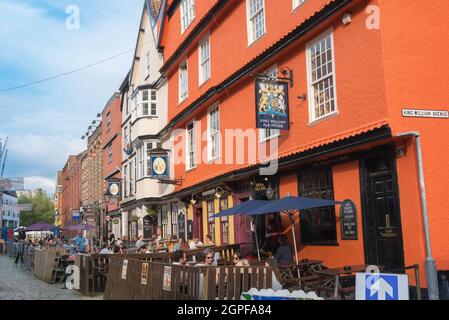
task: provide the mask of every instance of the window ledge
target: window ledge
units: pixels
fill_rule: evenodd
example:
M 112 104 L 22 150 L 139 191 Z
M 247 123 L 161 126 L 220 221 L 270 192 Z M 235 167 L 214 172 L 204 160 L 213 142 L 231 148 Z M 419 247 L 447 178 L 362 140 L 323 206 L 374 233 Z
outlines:
M 270 138 L 260 139 L 259 140 L 259 144 L 265 143 L 271 141 L 269 140 L 278 139 L 282 136 L 279 133 L 279 135 L 268 137 Z M 260 129 L 263 130 L 265 129 Z
M 340 114 L 339 111 L 334 111 L 334 112 L 327 114 L 327 115 L 320 118 L 312 121 L 307 124 L 308 127 L 311 127 L 329 119 L 331 119 L 338 116 Z
M 198 167 L 194 166 L 196 167 L 188 168 L 190 169 L 186 168 L 185 173 L 188 173 L 193 171 Z
M 260 40 L 266 36 L 267 32 L 265 30 L 265 33 L 263 35 L 249 43 L 247 48 L 249 49 L 251 47 Z
M 182 105 L 188 98 L 188 95 L 187 97 L 183 99 L 178 102 L 178 107 Z
M 200 83 L 198 88 L 200 89 L 204 86 L 209 82 L 210 82 L 211 77 L 209 77 L 209 78 L 205 80 L 201 83 Z
M 305 1 L 301 3 L 292 9 L 291 14 L 293 14 L 297 12 L 299 8 L 303 6 L 306 2 L 307 1 Z

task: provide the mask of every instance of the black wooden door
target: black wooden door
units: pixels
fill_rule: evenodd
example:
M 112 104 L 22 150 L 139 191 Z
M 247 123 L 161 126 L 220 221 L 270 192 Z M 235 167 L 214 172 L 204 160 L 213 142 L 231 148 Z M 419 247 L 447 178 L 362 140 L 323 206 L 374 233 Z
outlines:
M 394 157 L 390 155 L 361 160 L 362 176 L 362 196 L 364 200 L 364 208 L 363 212 L 364 224 L 365 258 L 367 263 L 382 266 L 388 269 L 404 268 L 404 261 L 403 244 L 397 179 L 395 161 Z

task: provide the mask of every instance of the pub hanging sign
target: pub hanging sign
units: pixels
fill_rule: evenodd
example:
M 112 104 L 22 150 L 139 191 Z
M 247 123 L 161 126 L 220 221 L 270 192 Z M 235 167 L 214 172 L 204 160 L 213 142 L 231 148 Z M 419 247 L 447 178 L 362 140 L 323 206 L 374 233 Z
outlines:
M 345 200 L 340 208 L 340 219 L 342 236 L 342 240 L 358 240 L 357 221 L 357 214 L 356 207 L 353 201 L 349 200 Z
M 168 159 L 167 153 L 161 153 L 159 154 L 151 154 L 151 176 L 154 178 L 167 178 L 168 176 L 167 163 L 168 163 L 167 159 Z
M 256 127 L 260 129 L 270 129 L 289 130 L 290 126 L 289 117 L 289 104 L 288 91 L 289 83 L 285 81 L 276 81 L 262 78 L 260 79 L 256 79 L 255 83 L 256 87 Z
M 108 185 L 107 192 L 106 190 L 106 195 L 112 198 L 120 198 L 121 196 L 121 184 L 120 180 L 112 179 L 107 181 Z

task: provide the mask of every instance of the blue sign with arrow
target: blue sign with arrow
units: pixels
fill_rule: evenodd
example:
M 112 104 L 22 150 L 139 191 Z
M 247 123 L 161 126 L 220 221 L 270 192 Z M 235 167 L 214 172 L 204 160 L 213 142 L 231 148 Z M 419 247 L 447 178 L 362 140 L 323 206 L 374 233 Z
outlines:
M 391 274 L 369 273 L 356 273 L 356 300 L 409 300 L 408 274 Z

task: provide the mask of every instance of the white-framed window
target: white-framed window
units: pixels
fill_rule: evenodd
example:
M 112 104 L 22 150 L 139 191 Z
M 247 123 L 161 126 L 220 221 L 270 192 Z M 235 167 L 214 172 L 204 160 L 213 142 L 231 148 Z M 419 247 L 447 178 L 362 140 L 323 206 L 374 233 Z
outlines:
M 169 210 L 168 205 L 163 205 L 162 208 L 162 230 L 163 228 L 162 233 L 163 238 L 167 238 L 168 234 L 169 236 L 168 223 L 168 214 L 169 216 L 168 208 Z
M 259 142 L 264 142 L 271 139 L 276 138 L 280 136 L 280 130 L 278 129 L 259 129 Z M 278 69 L 277 70 L 277 65 L 275 65 L 270 68 L 263 73 L 268 77 L 275 79 L 277 79 Z
M 146 76 L 147 78 L 150 74 L 150 64 L 151 54 L 149 50 L 146 54 Z
M 248 41 L 248 45 L 250 45 L 261 37 L 266 33 L 265 12 L 264 0 L 246 0 L 247 10 L 247 25 Z
M 129 180 L 129 192 L 130 196 L 133 196 L 134 194 L 134 175 L 135 171 L 134 167 L 135 165 L 135 161 L 133 160 L 131 160 L 129 167 L 129 175 L 130 179 Z
M 292 6 L 293 10 L 295 9 L 306 1 L 307 0 L 292 0 Z
M 186 150 L 186 169 L 188 170 L 192 169 L 196 167 L 196 143 L 195 130 L 195 126 L 194 122 L 191 122 L 186 128 L 186 145 L 187 143 Z
M 123 142 L 125 146 L 125 150 L 126 148 L 126 146 L 129 141 L 128 140 L 128 128 L 129 127 L 125 126 L 123 132 L 124 141 Z
M 185 61 L 179 65 L 179 101 L 180 103 L 184 101 L 184 100 L 188 98 L 188 72 L 187 61 Z
M 181 26 L 181 33 L 184 33 L 185 31 L 195 18 L 195 4 L 194 0 L 182 0 L 180 6 Z
M 149 91 L 147 90 L 142 90 L 141 93 L 141 100 L 142 112 L 142 116 L 148 116 L 149 114 Z
M 146 142 L 146 157 L 147 155 L 146 162 L 146 174 L 147 176 L 151 176 L 152 172 L 151 164 L 151 151 L 153 148 L 153 144 L 152 142 L 148 142 L 147 144 Z
M 319 37 L 307 45 L 307 73 L 309 97 L 309 121 L 312 122 L 320 119 L 337 112 L 337 105 L 335 81 L 335 67 L 334 50 L 333 31 L 329 30 Z
M 137 172 L 138 172 L 137 176 L 138 178 L 136 179 L 140 179 L 144 177 L 145 176 L 144 157 L 144 153 L 145 149 L 144 146 L 142 146 L 137 150 L 138 166 Z
M 112 163 L 113 159 L 113 151 L 112 144 L 113 143 L 109 144 L 108 149 L 108 162 L 109 164 Z
M 178 204 L 176 203 L 172 203 L 171 208 L 172 209 L 171 211 L 172 235 L 174 235 L 179 236 L 178 219 Z
M 157 116 L 157 91 L 155 90 L 142 90 L 141 93 L 142 116 Z
M 214 159 L 219 158 L 220 154 L 220 115 L 219 106 L 218 104 L 209 109 L 208 114 L 208 159 L 210 161 Z
M 125 165 L 123 170 L 124 174 L 124 184 L 123 189 L 124 187 L 124 192 L 125 198 L 128 197 L 128 188 L 129 184 L 128 179 L 128 165 Z
M 210 79 L 211 74 L 210 53 L 210 35 L 209 35 L 201 41 L 199 45 L 199 51 L 198 49 L 199 57 L 199 82 L 200 86 L 202 84 L 209 79 Z

